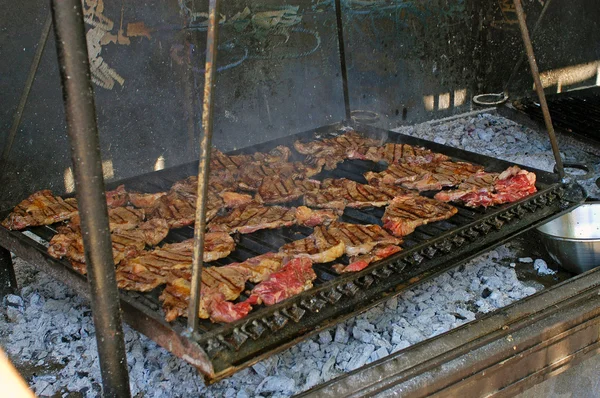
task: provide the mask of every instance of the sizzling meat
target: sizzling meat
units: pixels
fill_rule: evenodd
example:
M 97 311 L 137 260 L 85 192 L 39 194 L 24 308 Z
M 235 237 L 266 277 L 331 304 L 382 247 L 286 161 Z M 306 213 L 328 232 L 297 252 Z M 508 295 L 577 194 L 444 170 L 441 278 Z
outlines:
M 376 162 L 384 161 L 389 164 L 409 162 L 419 164 L 444 161 L 450 159 L 446 155 L 435 153 L 430 150 L 420 147 L 415 147 L 408 144 L 399 144 L 389 143 L 382 146 L 377 146 L 365 148 L 360 148 L 349 153 L 349 158 L 353 159 L 370 160 Z
M 255 198 L 259 203 L 272 204 L 279 204 L 293 201 L 299 198 L 308 192 L 316 191 L 320 188 L 321 182 L 316 180 L 308 179 L 285 178 L 280 176 L 274 176 L 272 177 L 267 177 L 263 179 Z
M 313 234 L 305 238 L 291 242 L 281 247 L 280 253 L 290 257 L 298 257 L 307 258 L 316 263 L 326 263 L 334 260 L 342 256 L 345 251 L 345 245 L 343 241 L 332 234 L 323 226 L 315 227 Z
M 358 272 L 365 268 L 372 263 L 381 260 L 401 251 L 401 247 L 394 245 L 383 245 L 383 246 L 374 248 L 371 252 L 352 257 L 351 256 L 349 265 L 336 264 L 331 267 L 338 273 Z
M 297 179 L 307 178 L 319 173 L 322 167 L 317 166 L 313 167 L 299 162 L 290 163 L 286 162 L 266 164 L 261 162 L 253 162 L 244 165 L 240 170 L 237 179 L 240 189 L 248 191 L 257 191 L 265 178 L 274 177 Z
M 108 207 L 118 207 L 126 205 L 129 200 L 129 193 L 125 189 L 124 185 L 119 185 L 115 190 L 109 191 L 105 193 L 106 198 Z
M 185 194 L 178 191 L 171 191 L 166 195 L 159 197 L 154 206 L 150 211 L 150 218 L 161 218 L 167 221 L 171 229 L 180 228 L 194 223 L 195 219 L 195 196 Z M 217 195 L 216 202 L 216 208 L 207 206 L 206 215 L 207 220 L 214 216 L 221 207 L 222 201 Z M 215 203 L 215 198 L 210 195 L 208 203 Z
M 129 194 L 129 202 L 134 206 L 138 208 L 149 209 L 153 208 L 158 200 L 159 199 L 167 194 L 166 192 L 150 193 L 141 193 L 133 192 Z
M 440 190 L 444 187 L 456 186 L 475 174 L 483 171 L 483 167 L 464 162 L 451 162 L 449 161 L 424 165 L 421 166 L 429 171 L 413 181 L 402 182 L 402 186 L 409 189 L 415 189 L 419 191 Z
M 383 185 L 378 187 L 366 184 L 361 184 L 351 180 L 345 179 L 326 179 L 322 184 L 322 189 L 304 194 L 304 202 L 306 206 L 312 207 L 337 209 L 342 210 L 346 207 L 358 208 L 371 207 L 379 207 L 387 205 L 395 196 L 404 195 L 410 191 L 397 187 Z
M 328 227 L 327 231 L 333 236 L 342 241 L 345 245 L 345 254 L 349 256 L 355 256 L 361 254 L 369 253 L 375 246 L 381 246 L 398 245 L 402 243 L 402 240 L 391 235 L 378 225 L 368 224 L 358 224 L 335 222 Z
M 385 228 L 392 232 L 396 236 L 402 237 L 412 233 L 416 227 L 433 222 L 450 218 L 458 212 L 456 208 L 443 202 L 420 196 L 410 195 L 395 197 L 386 209 L 382 219 Z
M 406 182 L 412 182 L 427 174 L 428 170 L 422 167 L 422 165 L 410 163 L 395 163 L 389 165 L 387 169 L 381 172 L 375 172 L 369 171 L 364 174 L 365 177 L 370 184 L 375 186 L 390 185 L 400 185 Z
M 246 302 L 252 305 L 263 303 L 266 305 L 273 305 L 313 287 L 312 283 L 317 277 L 312 268 L 312 261 L 307 258 L 296 258 L 286 263 L 279 271 L 270 275 L 268 279 L 255 286 Z
M 489 192 L 494 190 L 494 185 L 498 179 L 499 173 L 478 172 L 470 177 L 459 185 L 457 189 L 438 192 L 434 197 L 435 199 L 446 202 L 459 200 L 462 197 L 468 194 L 475 193 Z
M 62 221 L 70 219 L 77 214 L 77 204 L 75 199 L 71 198 L 63 200 L 62 198 L 53 196 L 51 190 L 43 190 L 34 193 L 26 199 L 19 203 L 9 215 L 2 223 L 3 226 L 12 230 L 20 230 L 30 226 L 50 225 Z
M 140 225 L 145 218 L 145 211 L 142 209 L 137 209 L 128 205 L 127 207 L 121 207 L 111 208 L 108 210 L 109 224 L 110 231 L 122 231 L 134 229 Z M 70 228 L 74 230 L 79 230 L 81 221 L 79 213 L 71 218 L 69 225 Z
M 284 255 L 277 253 L 270 252 L 265 254 L 253 257 L 243 262 L 230 264 L 229 266 L 235 266 L 246 269 L 249 273 L 248 280 L 254 283 L 258 283 L 264 280 L 272 273 L 276 271 L 281 267 Z
M 338 214 L 328 211 L 311 210 L 303 207 L 295 208 L 289 208 L 278 206 L 265 206 L 255 203 L 251 203 L 247 205 L 232 209 L 227 215 L 215 217 L 208 225 L 208 229 L 213 232 L 220 232 L 248 234 L 263 229 L 272 229 L 291 226 L 295 224 L 300 224 L 308 226 L 312 226 L 337 220 Z
M 466 206 L 473 207 L 481 206 L 486 207 L 506 203 L 514 202 L 530 195 L 537 191 L 535 186 L 536 178 L 535 174 L 521 169 L 514 165 L 502 173 L 498 176 L 491 189 L 481 190 L 470 192 L 460 196 L 456 195 L 452 196 L 450 200 L 454 200 L 464 202 Z

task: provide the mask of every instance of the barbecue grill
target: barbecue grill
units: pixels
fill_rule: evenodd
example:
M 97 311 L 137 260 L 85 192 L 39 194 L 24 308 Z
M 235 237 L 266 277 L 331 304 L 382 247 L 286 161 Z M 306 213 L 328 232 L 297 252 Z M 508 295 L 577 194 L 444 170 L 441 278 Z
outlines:
M 579 186 L 563 179 L 562 163 L 553 134 L 552 124 L 548 124 L 559 173 L 555 174 L 523 167 L 536 173 L 538 192 L 517 202 L 484 209 L 476 209 L 458 206 L 458 214 L 450 219 L 422 226 L 404 239 L 403 251 L 356 273 L 339 276 L 333 271 L 330 263 L 313 266 L 318 277 L 313 288 L 271 307 L 260 307 L 241 320 L 226 325 L 197 320 L 198 293 L 192 287 L 191 316 L 187 324 L 181 319 L 171 323 L 164 322 L 158 299 L 161 289 L 146 293 L 118 292 L 124 321 L 165 348 L 198 368 L 209 383 L 219 380 L 299 342 L 307 337 L 399 294 L 405 289 L 458 265 L 568 211 L 585 199 L 585 193 Z M 82 218 L 82 229 L 97 234 L 86 242 L 87 262 L 92 270 L 90 284 L 64 260 L 56 260 L 47 254 L 45 245 L 56 232 L 55 226 L 32 227 L 20 232 L 0 228 L 0 245 L 20 257 L 42 267 L 57 278 L 66 282 L 81 294 L 92 299 L 96 321 L 106 315 L 105 324 L 97 323 L 98 330 L 116 330 L 116 340 L 120 336 L 118 313 L 103 281 L 104 277 L 114 286 L 108 234 L 99 233 L 93 224 L 106 222 L 106 211 L 99 205 L 102 188 L 97 141 L 92 101 L 87 96 L 90 78 L 77 62 L 87 65 L 77 53 L 84 46 L 82 21 L 68 7 L 80 7 L 80 1 L 53 2 L 55 28 L 58 39 L 74 36 L 74 42 L 64 41 L 59 47 L 69 124 L 75 150 L 74 158 L 88 158 L 91 164 L 87 181 L 81 165 L 75 165 L 79 202 L 88 219 Z M 466 161 L 484 166 L 487 171 L 500 172 L 513 164 L 501 160 L 457 149 L 352 121 L 350 112 L 340 3 L 336 2 L 338 37 L 346 117 L 344 121 L 230 152 L 235 154 L 265 151 L 297 139 L 304 140 L 337 135 L 350 127 L 363 134 L 387 142 L 421 146 L 446 155 L 457 161 Z M 205 206 L 209 152 L 212 130 L 212 88 L 215 70 L 217 0 L 210 0 L 210 10 L 204 112 L 204 133 L 201 145 L 200 163 L 191 163 L 107 184 L 106 190 L 123 184 L 131 191 L 156 192 L 167 190 L 174 182 L 192 175 L 199 175 L 199 210 Z M 312 231 L 302 226 L 286 229 L 262 231 L 241 237 L 234 252 L 227 258 L 215 262 L 216 266 L 237 262 L 279 248 L 284 244 L 308 236 Z M 343 163 L 333 171 L 324 171 L 319 177 L 347 178 L 364 183 L 363 173 L 380 167 L 372 162 L 353 160 Z M 112 354 L 105 351 L 103 374 L 106 391 L 123 391 L 123 372 L 116 363 L 121 355 L 118 348 Z M 200 210 L 196 220 L 196 229 L 188 227 L 171 231 L 165 241 L 170 244 L 197 236 L 196 248 L 202 248 L 204 220 Z M 357 223 L 381 224 L 382 209 L 345 209 L 341 221 Z M 490 334 L 502 323 L 495 314 L 489 317 L 492 321 L 470 329 L 463 341 L 478 347 L 474 339 L 484 333 Z M 514 306 L 506 310 L 505 324 L 522 322 L 523 309 Z M 193 286 L 200 287 L 201 252 L 195 251 Z M 530 312 L 540 319 L 549 311 L 531 304 Z M 10 255 L 5 249 L 1 258 L 9 274 Z M 570 286 L 591 281 L 577 278 Z M 557 297 L 573 298 L 561 290 Z M 414 360 L 431 360 L 420 355 Z M 584 300 L 582 291 L 576 299 Z

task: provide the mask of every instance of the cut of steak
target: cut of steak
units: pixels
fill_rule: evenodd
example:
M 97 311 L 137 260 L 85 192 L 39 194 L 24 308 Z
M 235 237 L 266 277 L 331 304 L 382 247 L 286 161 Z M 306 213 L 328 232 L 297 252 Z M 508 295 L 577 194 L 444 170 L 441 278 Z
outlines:
M 293 201 L 304 195 L 305 193 L 314 191 L 319 189 L 321 184 L 320 181 L 309 179 L 286 178 L 278 175 L 278 176 L 267 177 L 263 179 L 261 184 L 258 189 L 255 199 L 260 203 L 271 204 L 279 204 Z
M 145 220 L 145 211 L 142 209 L 137 209 L 130 206 L 123 207 L 109 208 L 108 211 L 109 225 L 110 231 L 121 231 L 135 229 Z M 71 218 L 69 226 L 72 230 L 80 230 L 80 221 L 79 213 Z
M 227 208 L 239 207 L 240 206 L 245 205 L 253 201 L 252 195 L 235 192 L 229 191 L 224 191 L 218 194 L 223 201 L 223 205 Z
M 375 262 L 381 260 L 401 251 L 401 247 L 394 245 L 390 245 L 384 246 L 374 248 L 371 252 L 352 257 L 350 259 L 349 265 L 336 264 L 331 267 L 338 273 L 358 272 Z
M 215 297 L 210 304 L 210 318 L 211 322 L 228 323 L 244 318 L 252 310 L 252 306 L 247 302 L 234 303 L 224 300 L 223 296 L 219 297 L 215 295 Z
M 361 254 L 369 253 L 375 246 L 381 246 L 398 245 L 402 243 L 402 240 L 390 234 L 378 225 L 370 224 L 363 225 L 358 224 L 335 222 L 328 227 L 327 231 L 333 236 L 342 241 L 345 245 L 345 254 L 348 256 L 355 256 Z
M 307 258 L 295 258 L 288 262 L 278 271 L 272 274 L 264 281 L 255 286 L 246 302 L 252 305 L 257 304 L 273 305 L 313 287 L 312 283 L 317 277 L 312 268 L 312 262 Z
M 322 189 L 318 191 L 306 193 L 304 196 L 304 205 L 311 207 L 337 209 L 342 210 L 346 207 L 358 208 L 371 207 L 379 207 L 387 205 L 394 197 L 401 195 L 405 195 L 410 192 L 400 187 L 388 186 L 383 185 L 378 187 L 371 185 L 358 183 L 354 181 L 346 179 L 325 179 L 322 184 Z
M 150 193 L 144 193 L 131 192 L 129 195 L 129 202 L 134 206 L 138 208 L 148 209 L 153 208 L 156 204 L 157 200 L 166 195 L 166 192 Z
M 337 219 L 338 214 L 328 211 L 314 211 L 304 207 L 294 208 L 290 208 L 278 206 L 264 206 L 255 202 L 232 209 L 227 215 L 215 217 L 208 225 L 209 231 L 214 232 L 240 233 L 245 234 L 251 233 L 263 229 L 272 229 L 291 226 L 295 224 L 299 224 L 307 226 L 312 226 L 323 223 L 328 223 Z
M 410 189 L 415 189 L 419 191 L 440 190 L 444 187 L 449 187 L 456 186 L 475 174 L 483 171 L 483 167 L 464 162 L 452 162 L 448 161 L 439 163 L 427 164 L 421 166 L 429 171 L 413 181 L 407 181 L 400 184 L 404 187 Z
M 195 219 L 195 196 L 187 195 L 178 191 L 170 191 L 168 194 L 161 197 L 157 200 L 155 205 L 149 212 L 150 218 L 161 218 L 166 220 L 171 229 L 180 228 L 194 223 Z M 215 215 L 222 206 L 222 202 L 221 198 L 215 195 L 209 195 L 206 213 L 206 219 L 208 220 Z M 215 207 L 212 206 L 217 202 Z
M 248 191 L 257 191 L 265 178 L 273 177 L 277 177 L 295 179 L 301 179 L 310 177 L 320 172 L 321 168 L 317 166 L 313 167 L 299 162 L 287 163 L 289 162 L 273 163 L 268 164 L 260 162 L 253 162 L 244 165 L 240 171 L 237 178 L 239 188 Z
M 338 163 L 342 162 L 350 156 L 348 155 L 357 152 L 364 148 L 372 146 L 376 146 L 380 144 L 380 140 L 365 137 L 354 131 L 350 131 L 343 134 L 320 140 L 308 142 L 296 141 L 293 145 L 300 154 L 308 155 L 305 163 L 320 167 L 324 167 L 328 170 L 332 170 L 336 168 Z
M 360 148 L 348 154 L 349 159 L 370 160 L 376 162 L 385 162 L 390 165 L 396 163 L 411 163 L 420 164 L 445 161 L 450 159 L 448 156 L 438 153 L 432 152 L 431 150 L 420 147 L 416 147 L 406 144 L 388 143 L 382 146 L 377 146 L 365 148 Z
M 536 174 L 523 170 L 516 166 L 513 166 L 508 169 L 499 175 L 497 180 L 494 185 L 492 190 L 472 192 L 462 196 L 456 200 L 466 203 L 464 205 L 471 207 L 484 206 L 484 207 L 513 202 L 521 199 L 534 193 L 538 190 L 535 185 L 536 181 Z
M 125 189 L 124 185 L 119 185 L 115 190 L 109 191 L 105 193 L 106 198 L 108 207 L 116 207 L 125 206 L 129 200 L 129 194 Z
M 390 185 L 400 185 L 406 182 L 412 182 L 426 175 L 430 172 L 419 164 L 407 163 L 400 163 L 396 164 L 390 164 L 387 169 L 381 172 L 375 172 L 369 171 L 364 174 L 365 177 L 370 184 L 375 186 Z
M 237 266 L 246 269 L 249 273 L 248 280 L 254 283 L 258 283 L 264 280 L 272 273 L 276 271 L 281 267 L 284 255 L 277 253 L 270 252 L 265 254 L 253 257 L 243 262 L 230 264 L 227 266 Z
M 334 260 L 342 256 L 345 251 L 345 245 L 343 241 L 333 235 L 323 226 L 317 226 L 312 234 L 305 238 L 288 243 L 281 247 L 280 252 L 289 257 L 298 257 L 307 258 L 316 263 L 326 263 Z
M 441 191 L 436 194 L 434 198 L 443 202 L 456 201 L 467 194 L 476 193 L 490 192 L 494 190 L 494 186 L 499 177 L 498 173 L 477 172 L 459 185 L 457 189 Z
M 3 227 L 13 230 L 21 230 L 29 226 L 50 225 L 62 221 L 68 220 L 77 214 L 77 204 L 75 198 L 69 198 L 64 200 L 59 197 L 55 197 L 50 190 L 43 190 L 34 193 L 17 205 L 14 209 L 2 223 Z
M 413 195 L 407 195 L 394 198 L 390 204 L 386 209 L 382 219 L 385 228 L 392 232 L 396 236 L 400 237 L 405 236 L 413 232 L 416 227 L 433 222 L 450 218 L 457 213 L 457 209 L 449 204 L 425 197 Z

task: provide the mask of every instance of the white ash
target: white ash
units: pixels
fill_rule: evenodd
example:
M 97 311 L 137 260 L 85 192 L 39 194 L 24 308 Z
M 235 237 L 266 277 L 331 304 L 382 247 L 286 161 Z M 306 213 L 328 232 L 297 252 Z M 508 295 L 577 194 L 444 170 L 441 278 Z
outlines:
M 191 396 L 224 397 L 287 397 L 429 338 L 440 334 L 514 301 L 533 294 L 544 287 L 538 283 L 523 283 L 518 280 L 514 266 L 516 259 L 509 247 L 505 245 L 439 276 L 355 317 L 211 386 L 206 386 L 196 370 L 192 366 L 168 353 L 146 337 L 124 326 L 131 389 L 134 396 L 155 397 L 184 397 Z M 99 396 L 101 380 L 91 312 L 87 303 L 64 285 L 17 258 L 16 271 L 21 288 L 18 295 L 6 297 L 0 310 L 0 342 L 10 357 L 25 374 L 29 383 L 38 396 L 65 396 L 75 391 L 86 397 Z M 532 167 L 550 171 L 554 163 L 547 137 L 496 115 L 477 115 L 440 124 L 425 124 L 400 130 L 405 133 Z M 560 136 L 561 148 L 566 156 L 593 164 L 595 172 L 600 170 L 596 149 Z M 595 184 L 587 184 L 586 189 L 594 195 Z M 533 269 L 534 263 L 531 258 L 528 265 Z
M 546 262 L 542 259 L 536 259 L 534 262 L 534 268 L 540 276 L 541 275 L 552 275 L 556 274 L 556 271 L 549 268 Z
M 132 394 L 148 397 L 177 397 L 202 395 L 209 397 L 248 397 L 253 396 L 288 397 L 346 372 L 351 371 L 426 339 L 440 334 L 514 301 L 535 293 L 537 289 L 526 285 L 518 280 L 514 269 L 506 265 L 515 256 L 507 246 L 502 246 L 458 268 L 445 273 L 329 330 L 325 330 L 296 346 L 242 371 L 223 381 L 207 387 L 193 367 L 173 356 L 142 335 L 125 326 L 125 335 Z M 101 382 L 93 323 L 89 306 L 63 284 L 17 258 L 16 263 L 19 280 L 23 285 L 18 295 L 6 296 L 0 314 L 0 338 L 10 358 L 21 368 L 36 367 L 35 375 L 29 373 L 27 380 L 37 395 L 45 396 L 78 392 L 87 397 L 97 397 Z
M 519 258 L 519 262 L 524 263 L 532 263 L 535 261 L 530 257 L 525 257 L 523 258 Z

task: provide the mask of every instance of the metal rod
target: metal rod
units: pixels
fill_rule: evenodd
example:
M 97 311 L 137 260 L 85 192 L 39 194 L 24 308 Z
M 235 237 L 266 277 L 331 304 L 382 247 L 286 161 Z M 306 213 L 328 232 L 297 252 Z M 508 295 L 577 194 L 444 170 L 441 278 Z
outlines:
M 0 160 L 0 176 L 4 176 L 5 169 L 16 135 L 21 124 L 22 117 L 29 97 L 30 92 L 36 76 L 52 25 L 52 16 L 49 12 L 48 14 L 34 55 L 20 100 L 14 115 L 13 120 Z
M 104 396 L 130 397 L 127 365 L 120 312 L 119 294 L 117 289 L 102 169 L 93 90 L 92 90 L 82 6 L 81 0 L 52 0 L 51 4 L 57 47 L 58 59 L 61 76 L 68 131 L 71 147 L 77 196 L 91 297 L 91 302 L 99 356 Z
M 0 299 L 6 295 L 11 294 L 15 292 L 17 288 L 17 282 L 12 259 L 10 251 L 3 247 L 0 247 Z
M 335 7 L 337 28 L 338 44 L 340 57 L 340 61 L 342 80 L 342 84 L 346 119 L 349 120 L 351 119 L 351 113 L 348 84 L 347 67 L 346 61 L 345 50 L 343 27 L 342 13 L 341 4 L 341 0 L 335 0 Z
M 508 96 L 508 87 L 512 81 L 516 76 L 526 58 L 523 54 L 519 54 L 518 60 L 513 69 L 509 78 L 504 86 L 503 91 Z M 532 37 L 535 37 L 536 33 L 541 25 L 541 23 L 552 1 L 553 0 L 547 0 L 544 5 L 540 14 L 533 28 L 531 33 Z
M 535 87 L 539 100 L 548 134 L 556 163 L 556 168 L 561 179 L 565 177 L 563 162 L 561 158 L 557 140 L 542 84 L 534 52 L 526 22 L 525 14 L 520 0 L 513 0 L 515 7 L 522 36 L 530 65 L 531 71 L 534 81 Z
M 205 71 L 204 94 L 202 119 L 203 127 L 203 133 L 200 144 L 196 213 L 194 235 L 194 242 L 191 289 L 188 313 L 188 328 L 191 333 L 197 330 L 201 291 L 202 270 L 206 221 L 205 217 L 207 200 L 210 162 L 210 154 L 213 129 L 214 92 L 217 65 L 218 33 L 218 0 L 209 0 L 209 9 L 207 43 L 207 50 Z

